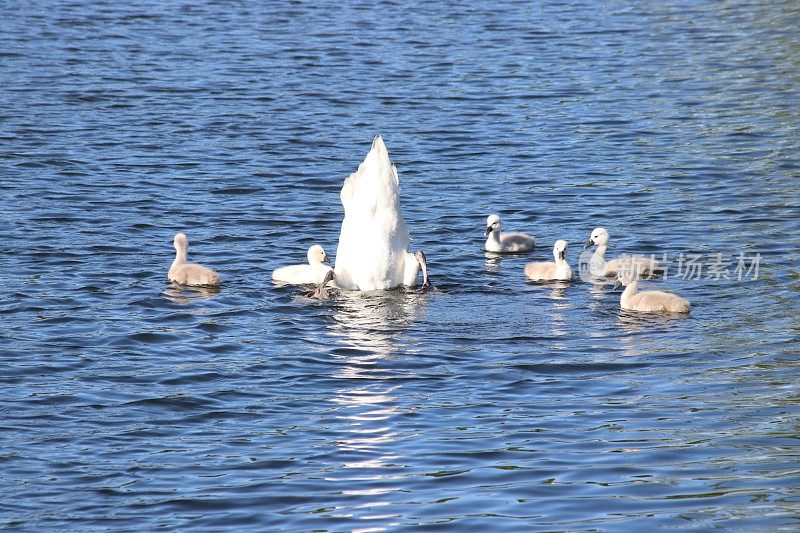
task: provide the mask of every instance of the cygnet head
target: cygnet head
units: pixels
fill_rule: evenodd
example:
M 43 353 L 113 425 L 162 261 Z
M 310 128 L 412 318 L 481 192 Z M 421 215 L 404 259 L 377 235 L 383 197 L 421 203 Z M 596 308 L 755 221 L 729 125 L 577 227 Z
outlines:
M 307 253 L 307 257 L 310 264 L 320 263 L 329 261 L 327 255 L 322 246 L 318 245 L 314 245 L 309 248 Z
M 590 246 L 595 245 L 600 246 L 607 245 L 609 238 L 609 233 L 606 229 L 602 227 L 598 227 L 593 230 L 588 240 L 584 246 L 584 249 Z
M 633 268 L 623 268 L 619 270 L 614 286 L 614 289 L 618 288 L 621 285 L 626 286 L 633 282 L 634 280 L 638 280 L 638 277 L 635 272 Z
M 487 217 L 487 223 L 486 236 L 495 231 L 499 232 L 501 228 L 501 223 L 500 218 L 497 214 L 493 214 Z
M 565 260 L 566 256 L 567 245 L 567 241 L 563 240 L 558 240 L 554 243 L 553 254 L 556 261 Z
M 173 243 L 175 248 L 177 251 L 186 250 L 188 247 L 188 239 L 186 235 L 182 233 L 179 233 L 175 235 Z

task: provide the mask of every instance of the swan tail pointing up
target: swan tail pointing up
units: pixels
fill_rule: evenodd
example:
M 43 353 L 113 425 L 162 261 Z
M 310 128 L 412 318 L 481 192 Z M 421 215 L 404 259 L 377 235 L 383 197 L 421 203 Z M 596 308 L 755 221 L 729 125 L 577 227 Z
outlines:
M 371 149 L 356 171 L 345 180 L 340 196 L 345 211 L 337 249 L 335 269 L 337 285 L 344 289 L 363 290 L 381 290 L 393 288 L 404 283 L 405 257 L 410 241 L 409 233 L 401 212 L 399 202 L 399 180 L 396 168 L 391 162 L 383 139 L 378 135 L 373 141 Z

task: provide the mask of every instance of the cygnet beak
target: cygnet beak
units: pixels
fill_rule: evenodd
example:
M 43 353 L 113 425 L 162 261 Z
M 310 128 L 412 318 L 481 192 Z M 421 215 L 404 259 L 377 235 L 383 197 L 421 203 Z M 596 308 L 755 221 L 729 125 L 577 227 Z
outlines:
M 329 264 L 331 263 L 330 259 L 326 254 L 322 260 L 323 263 Z
M 488 226 L 490 227 L 487 227 L 485 234 L 486 235 L 488 236 L 492 231 L 492 226 Z
M 592 237 L 590 237 L 583 247 L 583 249 L 585 249 L 595 244 Z
M 616 291 L 622 284 L 622 282 L 618 279 L 616 279 L 613 287 L 612 291 Z
M 561 250 L 560 252 L 559 250 L 559 258 L 562 260 L 566 259 L 565 258 L 565 250 Z

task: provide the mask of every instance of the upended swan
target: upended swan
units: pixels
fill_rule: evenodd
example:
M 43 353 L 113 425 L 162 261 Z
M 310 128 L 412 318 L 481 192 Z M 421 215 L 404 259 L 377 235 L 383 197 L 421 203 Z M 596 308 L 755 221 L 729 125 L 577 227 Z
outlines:
M 175 234 L 173 243 L 176 250 L 176 257 L 171 266 L 168 273 L 168 280 L 182 285 L 193 286 L 211 286 L 216 287 L 220 285 L 220 277 L 218 273 L 201 265 L 197 264 L 188 263 L 187 257 L 188 251 L 188 239 L 186 235 L 182 233 Z
M 399 181 L 396 168 L 390 161 L 387 149 L 382 138 L 378 136 L 374 139 L 371 149 L 356 171 L 345 180 L 340 195 L 344 213 L 334 266 L 336 285 L 341 289 L 366 291 L 391 289 L 401 285 L 410 286 L 416 285 L 416 278 L 421 266 L 425 275 L 428 267 L 424 264 L 424 254 L 419 255 L 408 252 L 410 237 L 400 209 L 399 196 Z
M 558 240 L 554 243 L 553 252 L 555 262 L 534 262 L 526 264 L 524 268 L 524 272 L 527 278 L 533 281 L 546 281 L 561 280 L 566 281 L 571 280 L 573 276 L 573 272 L 566 259 L 567 242 L 564 240 Z
M 626 286 L 620 297 L 620 304 L 622 309 L 640 312 L 655 313 L 672 313 L 689 314 L 691 307 L 690 303 L 685 299 L 675 294 L 661 291 L 648 291 L 638 292 L 639 277 L 630 272 L 624 270 L 619 274 L 615 287 L 621 284 Z
M 589 261 L 589 273 L 594 276 L 600 277 L 609 276 L 615 276 L 620 272 L 624 270 L 629 270 L 638 275 L 652 274 L 656 271 L 660 270 L 660 263 L 653 258 L 649 258 L 642 256 L 626 256 L 606 261 L 604 256 L 606 251 L 609 240 L 609 233 L 604 227 L 597 227 L 592 232 L 589 239 L 584 246 L 585 249 L 593 245 L 598 246 Z
M 530 235 L 520 232 L 507 232 L 501 233 L 501 221 L 498 215 L 492 213 L 487 219 L 485 250 L 489 252 L 502 253 L 526 252 L 531 250 L 534 246 L 535 239 Z
M 329 260 L 323 247 L 315 244 L 309 248 L 307 254 L 308 264 L 300 264 L 281 267 L 272 271 L 272 278 L 274 281 L 291 284 L 318 284 L 322 282 L 328 272 L 332 270 L 330 266 L 323 264 Z

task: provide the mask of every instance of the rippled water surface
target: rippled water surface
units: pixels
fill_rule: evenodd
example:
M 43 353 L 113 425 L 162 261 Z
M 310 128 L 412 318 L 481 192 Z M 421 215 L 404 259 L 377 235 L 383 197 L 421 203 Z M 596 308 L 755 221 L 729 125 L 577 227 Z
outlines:
M 30 530 L 381 530 L 450 528 L 463 530 L 640 531 L 655 527 L 760 531 L 800 529 L 798 353 L 800 349 L 800 67 L 799 8 L 795 2 L 425 2 L 418 5 L 364 2 L 12 2 L 4 2 L 0 35 L 0 524 Z M 311 242 L 335 253 L 342 213 L 338 188 L 365 155 L 375 134 L 383 134 L 400 173 L 404 214 L 416 248 L 427 252 L 436 292 L 399 291 L 368 295 L 338 293 L 328 303 L 303 299 L 297 288 L 273 286 L 269 272 L 280 265 L 302 261 Z M 636 251 L 674 260 L 667 277 L 647 286 L 680 293 L 694 304 L 689 318 L 644 318 L 619 311 L 619 293 L 583 280 L 567 285 L 526 285 L 521 271 L 526 261 L 550 259 L 553 240 L 568 239 L 573 267 L 592 228 L 603 224 L 612 232 L 610 255 Z M 219 293 L 173 287 L 165 280 L 178 230 L 191 239 L 190 258 L 219 269 L 225 282 Z M 485 216 L 500 212 L 506 228 L 532 232 L 539 242 L 532 254 L 494 258 L 482 253 Z M 678 276 L 680 254 L 699 254 L 705 268 L 718 253 L 729 259 L 728 278 Z M 738 254 L 760 258 L 758 274 L 737 278 Z

